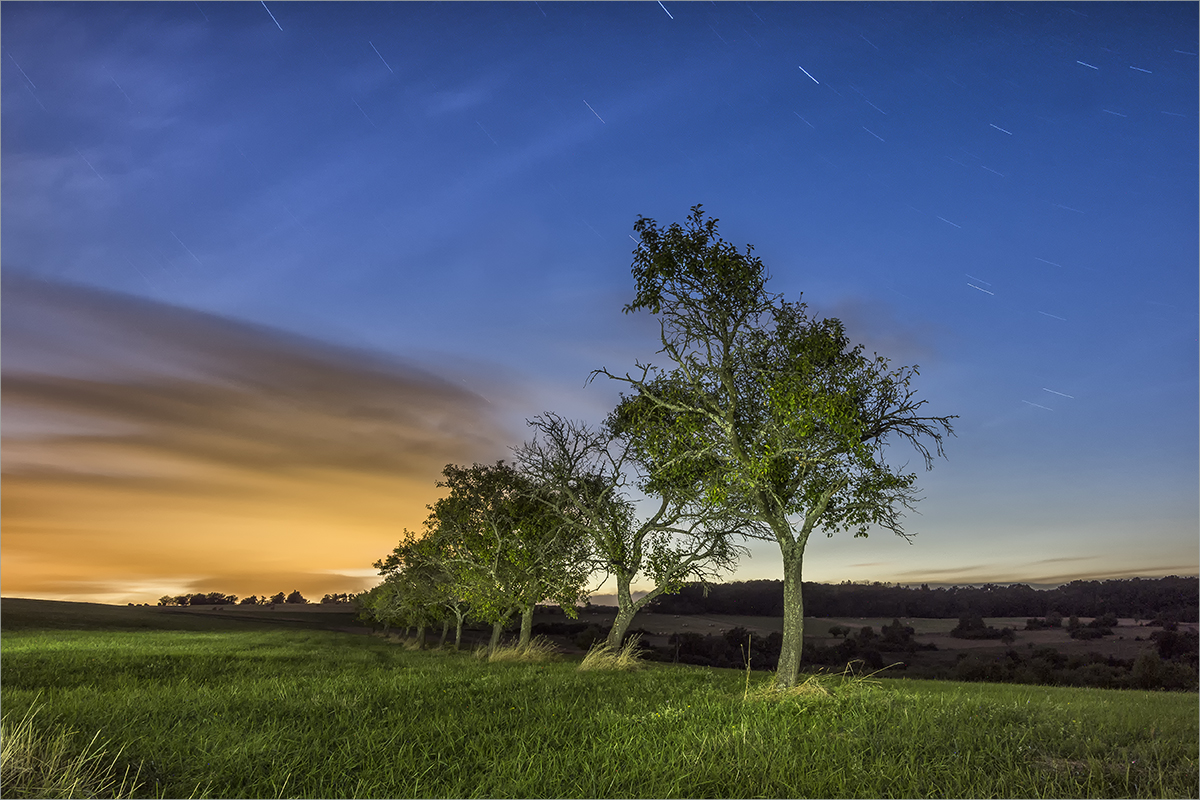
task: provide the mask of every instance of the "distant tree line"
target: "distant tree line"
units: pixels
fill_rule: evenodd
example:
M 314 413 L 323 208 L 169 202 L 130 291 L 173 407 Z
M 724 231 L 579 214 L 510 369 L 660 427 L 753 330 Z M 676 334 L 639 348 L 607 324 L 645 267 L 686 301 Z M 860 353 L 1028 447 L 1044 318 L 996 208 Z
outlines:
M 1048 615 L 1098 617 L 1108 614 L 1126 618 L 1174 620 L 1180 622 L 1198 622 L 1199 578 L 1173 576 L 1157 579 L 1131 579 L 1096 581 L 1075 581 L 1053 589 L 1037 590 L 1023 584 L 936 588 L 923 585 L 918 588 L 880 583 L 804 584 L 805 614 L 811 617 L 892 617 L 957 618 L 971 612 L 986 617 L 1044 617 Z M 656 597 L 647 609 L 655 613 L 783 616 L 784 599 L 782 581 L 759 580 L 705 585 L 691 582 L 674 595 Z
M 159 599 L 158 606 L 200 606 L 251 605 L 306 604 L 310 602 L 297 590 L 293 590 L 289 595 L 281 592 L 269 597 L 253 595 L 239 599 L 237 595 L 228 595 L 218 592 L 186 594 L 175 596 L 166 595 Z M 338 603 L 352 603 L 357 595 L 350 593 L 339 594 L 326 594 L 321 600 L 321 604 Z

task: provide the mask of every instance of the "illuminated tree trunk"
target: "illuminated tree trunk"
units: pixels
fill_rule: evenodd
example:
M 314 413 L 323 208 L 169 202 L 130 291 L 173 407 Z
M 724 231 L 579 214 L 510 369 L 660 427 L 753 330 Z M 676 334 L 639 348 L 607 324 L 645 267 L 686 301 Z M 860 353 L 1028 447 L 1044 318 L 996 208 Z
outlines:
M 636 611 L 633 605 L 631 589 L 631 576 L 625 573 L 619 572 L 616 575 L 618 608 L 618 613 L 606 641 L 607 646 L 614 651 L 620 648 Z
M 802 592 L 802 569 L 804 548 L 807 540 L 807 531 L 795 539 L 788 538 L 780 541 L 784 572 L 783 587 L 784 594 L 783 639 L 773 687 L 779 690 L 790 688 L 796 684 L 802 656 L 804 625 L 804 610 Z
M 425 639 L 426 624 L 423 620 L 417 624 L 416 638 L 419 649 L 424 649 Z
M 443 648 L 448 634 L 449 626 L 449 621 L 448 618 L 443 620 L 443 625 L 438 646 L 439 649 Z
M 632 574 L 616 571 L 614 577 L 616 578 L 618 606 L 617 616 L 606 640 L 607 646 L 614 651 L 619 649 L 624 642 L 625 637 L 635 615 L 638 611 L 663 592 L 662 587 L 656 587 L 637 601 L 633 601 L 631 589 Z
M 503 620 L 493 623 L 493 628 L 491 638 L 489 645 L 489 650 L 494 652 L 497 648 L 499 646 L 500 636 L 506 620 Z
M 532 604 L 525 608 L 522 612 L 519 638 L 518 643 L 518 648 L 525 648 L 531 643 L 532 622 L 535 606 Z

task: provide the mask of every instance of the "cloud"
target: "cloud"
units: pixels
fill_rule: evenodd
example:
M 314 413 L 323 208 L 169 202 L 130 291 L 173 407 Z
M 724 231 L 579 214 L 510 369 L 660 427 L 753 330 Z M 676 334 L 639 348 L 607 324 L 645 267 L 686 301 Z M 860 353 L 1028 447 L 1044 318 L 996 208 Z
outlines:
M 228 582 L 262 587 L 253 576 L 290 575 L 301 591 L 333 591 L 339 579 L 330 572 L 365 568 L 392 548 L 403 527 L 418 528 L 437 492 L 435 483 L 443 466 L 505 457 L 504 435 L 489 401 L 440 376 L 380 355 L 340 347 L 225 318 L 79 286 L 54 283 L 7 272 L 3 279 L 3 571 L 5 593 L 87 594 L 89 585 L 173 581 L 190 589 L 196 576 L 213 575 L 209 590 L 235 591 Z M 363 578 L 348 576 L 357 589 Z

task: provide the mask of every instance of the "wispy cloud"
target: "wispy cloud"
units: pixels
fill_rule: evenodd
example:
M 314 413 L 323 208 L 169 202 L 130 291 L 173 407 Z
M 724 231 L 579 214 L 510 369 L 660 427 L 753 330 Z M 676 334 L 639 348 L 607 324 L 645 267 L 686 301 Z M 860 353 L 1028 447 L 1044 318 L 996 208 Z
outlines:
M 194 582 L 194 575 L 211 576 L 211 589 L 229 591 L 259 574 L 329 575 L 327 571 L 364 568 L 388 551 L 404 526 L 418 527 L 437 491 L 434 484 L 443 465 L 504 457 L 503 435 L 487 400 L 441 377 L 389 359 L 214 316 L 82 287 L 9 274 L 3 285 L 3 502 L 5 591 L 65 594 L 71 582 Z

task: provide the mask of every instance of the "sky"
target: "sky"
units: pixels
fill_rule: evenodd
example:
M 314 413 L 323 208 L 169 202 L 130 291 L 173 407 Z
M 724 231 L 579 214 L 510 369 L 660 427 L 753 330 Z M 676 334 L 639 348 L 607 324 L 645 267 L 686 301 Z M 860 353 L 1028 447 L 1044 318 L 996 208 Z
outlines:
M 899 365 L 920 365 L 915 387 L 929 414 L 958 416 L 945 456 L 927 473 L 915 452 L 894 446 L 888 459 L 916 470 L 923 500 L 904 522 L 912 544 L 887 532 L 809 540 L 805 580 L 945 585 L 1193 575 L 1200 571 L 1198 360 L 1198 6 L 1194 3 L 537 3 L 5 3 L 0 6 L 0 360 L 2 399 L 0 582 L 4 595 L 124 603 L 189 592 L 321 594 L 365 589 L 405 528 L 419 531 L 443 465 L 494 462 L 530 436 L 524 420 L 546 411 L 597 424 L 617 400 L 619 385 L 588 373 L 663 362 L 654 317 L 620 312 L 632 298 L 633 225 L 640 214 L 668 226 L 700 203 L 729 243 L 753 246 L 771 273 L 769 289 L 843 321 L 851 338 Z M 756 542 L 729 580 L 783 577 L 776 545 Z

